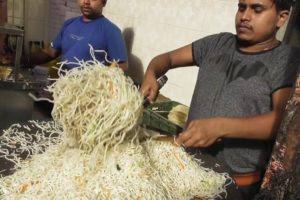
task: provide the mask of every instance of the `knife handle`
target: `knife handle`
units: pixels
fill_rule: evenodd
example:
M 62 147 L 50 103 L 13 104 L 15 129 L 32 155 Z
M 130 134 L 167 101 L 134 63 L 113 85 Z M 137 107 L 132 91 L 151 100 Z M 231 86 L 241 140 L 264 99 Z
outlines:
M 164 75 L 160 77 L 157 79 L 158 86 L 158 90 L 159 90 L 164 86 L 168 79 L 166 75 Z M 143 100 L 143 106 L 145 107 L 149 106 L 150 102 L 148 98 L 148 97 L 145 96 Z

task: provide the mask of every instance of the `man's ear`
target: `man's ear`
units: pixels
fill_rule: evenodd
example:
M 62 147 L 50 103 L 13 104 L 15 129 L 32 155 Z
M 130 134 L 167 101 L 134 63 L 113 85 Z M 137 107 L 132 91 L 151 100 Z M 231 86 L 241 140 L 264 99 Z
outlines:
M 279 11 L 277 26 L 279 28 L 283 26 L 285 24 L 289 17 L 289 13 L 291 13 L 287 10 L 281 10 L 283 11 Z

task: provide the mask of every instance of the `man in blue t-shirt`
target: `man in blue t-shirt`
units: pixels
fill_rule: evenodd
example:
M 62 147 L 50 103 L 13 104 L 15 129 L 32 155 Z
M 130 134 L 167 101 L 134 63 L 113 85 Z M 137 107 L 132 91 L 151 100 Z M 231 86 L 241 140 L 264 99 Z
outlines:
M 45 48 L 31 56 L 27 62 L 33 65 L 44 63 L 54 59 L 61 55 L 61 60 L 70 62 L 75 64 L 68 64 L 65 66 L 68 70 L 77 66 L 77 60 L 92 60 L 90 53 L 90 44 L 94 50 L 104 50 L 107 54 L 107 60 L 105 57 L 105 53 L 95 52 L 96 59 L 102 62 L 110 61 L 114 60 L 118 62 L 119 67 L 126 71 L 128 67 L 127 62 L 127 56 L 125 44 L 120 29 L 114 24 L 102 15 L 103 8 L 106 4 L 107 0 L 79 0 L 79 4 L 82 14 L 82 16 L 72 18 L 65 21 L 55 39 L 51 42 L 51 46 Z

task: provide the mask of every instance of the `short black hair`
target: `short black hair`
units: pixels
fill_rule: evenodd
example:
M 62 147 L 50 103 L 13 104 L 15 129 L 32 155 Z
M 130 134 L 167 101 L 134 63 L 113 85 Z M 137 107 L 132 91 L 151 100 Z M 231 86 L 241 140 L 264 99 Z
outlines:
M 291 7 L 293 2 L 295 1 L 293 0 L 273 0 L 275 5 L 276 5 L 276 9 L 279 11 L 284 10 L 290 10 Z

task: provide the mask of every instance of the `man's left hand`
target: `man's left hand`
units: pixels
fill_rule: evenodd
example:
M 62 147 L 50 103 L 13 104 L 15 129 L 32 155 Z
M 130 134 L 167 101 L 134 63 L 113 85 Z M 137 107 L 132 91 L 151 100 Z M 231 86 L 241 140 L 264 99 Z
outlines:
M 184 132 L 180 133 L 176 139 L 176 142 L 180 145 L 184 146 L 185 147 L 207 147 L 209 146 L 218 140 L 222 135 L 221 120 L 222 122 L 221 118 L 210 118 L 208 119 L 201 119 L 192 121 Z

